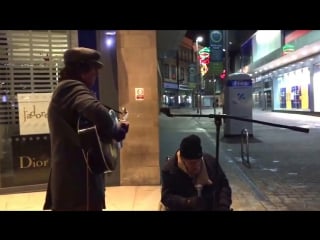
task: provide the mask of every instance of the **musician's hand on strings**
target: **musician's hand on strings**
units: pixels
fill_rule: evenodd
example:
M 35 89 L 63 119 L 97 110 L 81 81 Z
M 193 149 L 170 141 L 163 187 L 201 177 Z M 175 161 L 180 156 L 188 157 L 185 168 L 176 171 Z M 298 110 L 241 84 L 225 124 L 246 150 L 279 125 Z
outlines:
M 120 123 L 119 121 L 114 129 L 113 136 L 113 138 L 118 142 L 119 142 L 125 139 L 125 137 L 129 129 L 129 122 L 127 121 L 120 121 Z
M 129 123 L 130 122 L 121 120 L 120 123 L 120 128 L 121 128 L 126 131 L 126 134 L 129 130 Z
M 126 133 L 127 133 L 125 129 L 124 129 L 119 125 L 117 125 L 114 129 L 113 133 L 113 137 L 112 135 L 113 139 L 114 139 L 118 142 L 119 142 L 125 139 Z

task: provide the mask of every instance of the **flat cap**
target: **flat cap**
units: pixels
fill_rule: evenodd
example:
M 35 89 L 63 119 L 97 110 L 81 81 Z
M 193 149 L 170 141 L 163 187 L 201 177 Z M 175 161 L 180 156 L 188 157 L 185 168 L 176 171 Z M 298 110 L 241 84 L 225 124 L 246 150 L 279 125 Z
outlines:
M 94 64 L 99 68 L 103 67 L 103 63 L 100 60 L 101 56 L 99 52 L 93 49 L 81 47 L 74 47 L 76 48 L 72 48 L 65 51 L 64 56 L 64 63 L 66 66 L 71 65 L 82 63 L 90 63 Z

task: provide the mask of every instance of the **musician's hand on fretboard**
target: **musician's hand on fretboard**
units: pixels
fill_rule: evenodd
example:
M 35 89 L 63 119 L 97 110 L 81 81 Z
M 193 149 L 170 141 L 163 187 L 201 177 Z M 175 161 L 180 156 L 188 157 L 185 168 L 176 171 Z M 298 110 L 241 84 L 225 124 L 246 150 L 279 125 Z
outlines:
M 129 130 L 129 123 L 130 122 L 126 121 L 121 120 L 120 123 L 120 127 L 126 131 L 126 134 Z

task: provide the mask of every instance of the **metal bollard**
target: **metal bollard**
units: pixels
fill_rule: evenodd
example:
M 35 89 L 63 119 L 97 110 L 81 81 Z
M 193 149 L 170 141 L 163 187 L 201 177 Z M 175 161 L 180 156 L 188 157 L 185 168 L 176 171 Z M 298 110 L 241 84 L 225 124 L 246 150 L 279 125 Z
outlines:
M 248 130 L 244 128 L 241 132 L 241 154 L 242 164 L 249 168 L 251 168 L 251 166 L 249 158 L 249 137 Z

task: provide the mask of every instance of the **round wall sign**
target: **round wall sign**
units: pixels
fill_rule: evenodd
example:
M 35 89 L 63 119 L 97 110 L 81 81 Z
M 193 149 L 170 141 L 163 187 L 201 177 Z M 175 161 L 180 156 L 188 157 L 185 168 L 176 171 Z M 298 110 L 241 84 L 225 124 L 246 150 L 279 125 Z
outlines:
M 211 41 L 214 43 L 220 43 L 222 39 L 222 32 L 218 30 L 213 30 L 215 31 L 211 31 L 210 36 Z

